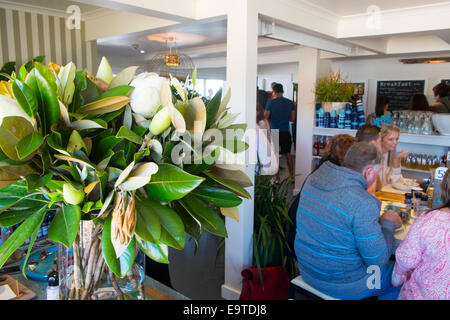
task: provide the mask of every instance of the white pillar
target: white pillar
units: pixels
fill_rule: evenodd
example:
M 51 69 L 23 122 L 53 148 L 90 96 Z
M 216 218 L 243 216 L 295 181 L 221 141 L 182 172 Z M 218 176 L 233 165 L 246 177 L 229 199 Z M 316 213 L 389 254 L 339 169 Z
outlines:
M 297 177 L 296 175 L 294 193 L 298 193 L 303 184 L 312 167 L 312 156 L 313 132 L 315 112 L 315 87 L 320 54 L 318 49 L 306 47 L 301 47 L 299 50 L 299 71 L 298 90 L 297 127 L 297 136 L 295 166 Z
M 255 129 L 256 117 L 257 60 L 258 17 L 257 0 L 228 0 L 229 6 L 227 25 L 227 84 L 231 89 L 231 100 L 229 104 L 232 113 L 241 113 L 235 123 L 248 123 L 247 130 Z M 242 285 L 241 270 L 252 266 L 252 249 L 254 202 L 253 203 L 254 187 L 246 189 L 252 195 L 252 200 L 245 200 L 239 207 L 239 222 L 226 217 L 226 224 L 228 235 L 225 244 L 225 282 L 222 287 L 222 297 L 231 300 L 238 300 Z M 252 181 L 254 181 L 254 165 L 250 164 L 245 171 Z M 248 151 L 256 153 L 255 145 L 251 145 Z

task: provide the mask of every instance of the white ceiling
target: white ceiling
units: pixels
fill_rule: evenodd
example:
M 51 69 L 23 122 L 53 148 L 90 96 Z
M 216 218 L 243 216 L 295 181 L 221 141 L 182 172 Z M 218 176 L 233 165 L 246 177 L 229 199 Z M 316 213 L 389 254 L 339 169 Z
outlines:
M 118 58 L 128 64 L 142 64 L 156 54 L 167 49 L 166 41 L 171 34 L 181 54 L 185 51 L 197 60 L 201 58 L 208 59 L 225 56 L 227 35 L 226 20 L 222 18 L 213 20 L 192 22 L 182 24 L 174 22 L 172 26 L 164 27 L 105 38 L 98 39 L 98 49 L 99 57 L 105 55 L 113 59 Z M 377 6 L 381 11 L 398 10 L 413 7 L 429 6 L 445 2 L 430 0 L 284 0 L 282 1 L 308 5 L 337 18 L 365 14 L 369 6 Z M 443 39 L 450 41 L 450 33 L 448 29 L 430 32 L 414 34 L 374 36 L 365 38 L 363 48 L 379 47 L 381 42 L 381 47 L 392 46 L 397 41 L 407 42 L 409 37 L 413 43 L 426 36 L 429 44 L 437 43 Z M 0 0 L 2 2 L 28 5 L 33 7 L 46 8 L 63 12 L 72 4 L 78 5 L 82 13 L 90 19 L 95 19 L 96 15 L 111 10 L 69 0 L 15 0 Z M 268 54 L 291 49 L 294 45 L 287 43 L 268 43 L 259 50 L 260 53 Z M 350 45 L 354 45 L 362 39 L 356 37 L 352 39 L 334 39 L 334 41 Z M 131 48 L 135 43 L 139 46 L 138 51 Z M 322 37 L 333 40 L 330 35 Z M 138 53 L 143 49 L 145 53 Z M 299 27 L 292 26 L 294 30 Z M 432 39 L 433 34 L 436 39 Z
M 382 11 L 399 9 L 409 7 L 424 6 L 445 1 L 421 0 L 296 0 L 297 2 L 304 3 L 306 2 L 327 10 L 338 16 L 345 16 L 365 13 L 370 6 L 377 6 Z

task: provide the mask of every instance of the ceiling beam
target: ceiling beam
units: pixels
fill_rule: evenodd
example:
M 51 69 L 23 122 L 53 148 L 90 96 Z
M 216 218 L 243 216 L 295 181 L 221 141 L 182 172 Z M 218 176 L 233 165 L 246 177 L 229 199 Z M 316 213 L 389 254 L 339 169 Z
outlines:
M 340 54 L 347 56 L 352 54 L 352 46 L 346 45 L 340 43 L 315 36 L 288 28 L 277 25 L 274 22 L 270 23 L 260 20 L 259 35 L 278 40 L 309 47 L 315 48 Z
M 183 23 L 192 21 L 196 19 L 196 8 L 191 1 L 181 0 L 162 1 L 160 0 L 73 0 L 73 1 L 101 7 L 143 15 L 155 17 L 161 19 L 174 21 Z

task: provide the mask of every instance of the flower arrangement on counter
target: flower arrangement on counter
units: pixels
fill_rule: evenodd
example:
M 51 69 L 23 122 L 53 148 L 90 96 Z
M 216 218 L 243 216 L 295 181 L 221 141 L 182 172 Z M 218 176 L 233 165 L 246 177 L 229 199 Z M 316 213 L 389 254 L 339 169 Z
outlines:
M 204 231 L 223 237 L 227 237 L 224 215 L 239 220 L 238 205 L 250 195 L 244 188 L 253 184 L 242 170 L 245 166 L 236 159 L 236 154 L 249 148 L 240 135 L 233 135 L 232 142 L 212 140 L 209 132 L 213 130 L 219 133 L 245 131 L 246 124 L 232 124 L 237 117 L 226 108 L 231 96 L 229 90 L 222 99 L 222 89 L 206 104 L 200 97 L 194 97 L 188 88 L 191 83 L 195 89 L 196 72 L 182 84 L 175 78 L 167 79 L 149 71 L 136 75 L 137 66 L 127 67 L 114 77 L 107 59 L 103 56 L 96 76 L 84 69 L 78 71 L 72 62 L 62 67 L 51 62 L 48 66 L 36 61 L 7 76 L 8 80 L 0 82 L 0 191 L 0 227 L 21 224 L 0 248 L 0 269 L 13 253 L 31 236 L 27 260 L 46 212 L 55 209 L 57 213 L 49 227 L 48 238 L 72 250 L 76 269 L 73 299 L 87 299 L 94 294 L 102 270 L 106 267 L 111 271 L 112 280 L 126 277 L 132 271 L 137 247 L 156 262 L 169 263 L 168 246 L 182 250 L 185 244 L 185 233 L 197 241 Z M 92 224 L 91 237 L 82 251 L 80 226 L 84 221 Z

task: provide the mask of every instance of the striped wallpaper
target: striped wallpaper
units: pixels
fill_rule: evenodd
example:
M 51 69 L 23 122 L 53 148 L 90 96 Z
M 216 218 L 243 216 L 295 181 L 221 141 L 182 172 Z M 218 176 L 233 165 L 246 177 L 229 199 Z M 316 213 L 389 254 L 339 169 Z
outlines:
M 95 40 L 91 41 L 85 41 L 85 22 L 81 20 L 81 29 L 68 30 L 66 27 L 66 19 L 62 17 L 53 16 L 4 8 L 0 8 L 0 66 L 9 61 L 16 61 L 17 70 L 24 63 L 39 55 L 46 55 L 43 63 L 47 64 L 51 61 L 63 66 L 72 60 L 78 69 L 87 68 L 90 72 L 95 74 L 97 66 L 97 44 Z

